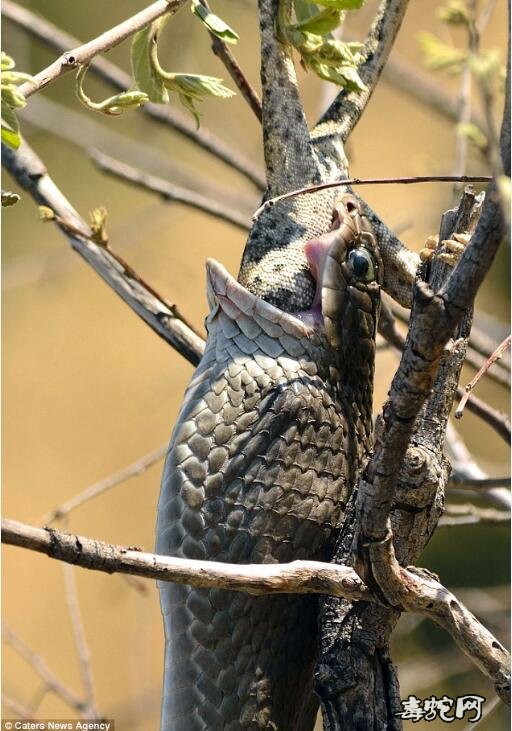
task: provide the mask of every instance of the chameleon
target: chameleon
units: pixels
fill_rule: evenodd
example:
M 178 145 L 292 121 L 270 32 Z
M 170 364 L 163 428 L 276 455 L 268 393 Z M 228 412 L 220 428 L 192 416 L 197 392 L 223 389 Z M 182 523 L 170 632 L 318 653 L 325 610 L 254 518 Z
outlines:
M 285 562 L 300 558 L 330 560 L 337 532 L 363 461 L 371 446 L 374 352 L 381 288 L 407 306 L 419 258 L 407 250 L 364 202 L 346 188 L 299 196 L 266 210 L 253 225 L 246 244 L 237 281 L 220 264 L 207 261 L 208 318 L 206 350 L 186 392 L 167 453 L 158 508 L 156 552 L 163 554 L 236 563 Z M 206 591 L 162 582 L 159 587 L 166 639 L 161 729 L 167 731 L 234 729 L 312 730 L 319 704 L 313 690 L 313 671 L 318 649 L 318 601 L 312 596 L 253 596 L 216 589 Z M 291 55 L 275 36 L 278 0 L 259 0 L 262 65 L 263 137 L 267 183 L 265 199 L 308 185 L 347 177 L 348 165 L 344 152 L 345 132 L 332 108 L 310 133 L 300 99 Z M 405 3 L 389 0 L 375 21 L 374 38 L 386 37 L 388 21 Z M 370 74 L 373 50 L 369 44 L 367 61 Z

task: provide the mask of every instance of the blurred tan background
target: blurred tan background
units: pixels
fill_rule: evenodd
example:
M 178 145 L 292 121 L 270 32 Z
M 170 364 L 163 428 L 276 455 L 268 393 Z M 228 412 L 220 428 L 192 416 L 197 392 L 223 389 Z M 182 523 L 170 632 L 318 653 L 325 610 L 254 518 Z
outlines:
M 167 441 L 192 368 L 129 310 L 69 248 L 65 238 L 50 224 L 39 223 L 33 201 L 23 193 L 21 203 L 3 212 L 3 516 L 39 525 L 44 514 L 94 482 L 126 466 Z M 155 288 L 177 304 L 199 329 L 206 314 L 204 260 L 213 255 L 236 275 L 245 239 L 243 232 L 217 220 L 134 189 L 97 172 L 84 149 L 92 146 L 173 181 L 209 187 L 222 200 L 226 188 L 249 214 L 258 204 L 258 192 L 244 179 L 185 140 L 134 111 L 112 120 L 82 109 L 74 96 L 72 76 L 66 76 L 29 101 L 29 120 L 21 122 L 24 135 L 47 164 L 51 175 L 83 216 L 99 204 L 108 207 L 110 244 Z M 157 729 L 163 645 L 156 586 L 151 582 L 130 584 L 124 578 L 76 569 L 75 574 L 98 706 L 104 717 L 116 719 L 117 731 Z M 351 172 L 358 177 L 452 173 L 456 141 L 452 124 L 382 81 L 350 142 Z M 67 604 L 62 565 L 34 553 L 8 548 L 3 551 L 3 619 L 73 692 L 84 695 Z M 460 589 L 468 605 L 508 644 L 507 630 L 509 533 L 507 529 L 470 527 L 439 530 L 420 563 L 439 573 L 446 585 Z M 404 617 L 395 641 L 394 659 L 399 663 L 403 697 L 478 693 L 491 698 L 492 688 L 442 631 L 414 617 Z M 68 529 L 99 539 L 152 549 L 161 462 L 142 475 L 118 486 L 70 514 Z M 418 251 L 427 235 L 437 231 L 440 214 L 453 204 L 450 185 L 364 187 L 362 194 L 391 227 L 408 225 L 402 239 Z M 141 0 L 70 2 L 66 0 L 34 0 L 23 4 L 85 41 L 132 14 L 145 5 Z M 162 60 L 168 68 L 226 76 L 224 69 L 209 51 L 208 35 L 185 7 L 168 26 Z M 240 96 L 228 101 L 205 101 L 202 124 L 261 165 L 260 129 Z M 479 299 L 480 324 L 499 339 L 507 332 L 509 307 L 509 252 L 501 251 Z M 258 89 L 258 37 L 254 4 L 249 1 L 217 0 L 213 9 L 241 34 L 235 55 Z M 412 0 L 395 51 L 413 66 L 422 66 L 417 33 L 426 29 L 449 41 L 448 31 L 435 17 L 436 1 Z M 487 426 L 467 412 L 459 428 L 482 468 L 492 475 L 509 474 L 509 451 Z M 35 699 L 41 684 L 33 670 L 11 647 L 4 645 L 3 693 L 27 705 Z M 4 21 L 2 48 L 14 57 L 20 70 L 36 73 L 56 56 Z M 309 120 L 314 123 L 333 91 L 311 76 L 300 76 Z M 506 60 L 506 0 L 499 0 L 484 37 L 484 47 L 499 47 Z M 396 361 L 389 351 L 378 357 L 376 408 L 385 395 Z M 362 11 L 348 16 L 347 34 L 362 38 L 377 3 L 369 0 Z M 39 705 L 38 717 L 70 718 L 75 714 L 50 692 Z M 508 408 L 508 393 L 485 380 L 477 393 L 495 407 Z M 481 725 L 482 731 L 508 729 L 508 713 L 500 707 Z M 101 99 L 113 93 L 90 74 L 85 84 L 91 97 Z M 108 56 L 128 70 L 130 49 L 125 42 Z M 460 81 L 433 74 L 437 83 L 456 92 Z M 40 96 L 62 106 L 58 116 L 41 105 Z M 484 163 L 470 155 L 467 172 L 482 172 Z M 6 175 L 3 187 L 18 190 Z M 438 720 L 427 725 L 434 730 L 444 727 Z M 13 715 L 4 705 L 3 717 Z

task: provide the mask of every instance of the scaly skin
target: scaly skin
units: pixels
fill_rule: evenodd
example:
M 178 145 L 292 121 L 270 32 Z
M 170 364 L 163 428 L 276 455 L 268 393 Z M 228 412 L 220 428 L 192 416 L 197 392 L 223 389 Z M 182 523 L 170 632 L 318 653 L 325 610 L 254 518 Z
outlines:
M 332 551 L 335 532 L 364 454 L 370 443 L 374 345 L 382 266 L 367 219 L 360 217 L 356 200 L 347 196 L 334 220 L 335 231 L 306 244 L 306 256 L 323 285 L 313 309 L 295 318 L 252 295 L 212 261 L 208 267 L 210 305 L 207 349 L 189 387 L 174 432 L 166 462 L 158 513 L 156 552 L 177 556 L 239 563 L 286 562 L 296 559 L 328 560 Z M 201 590 L 166 583 L 159 586 L 167 641 L 161 730 L 166 731 L 258 729 L 305 730 L 313 728 L 316 706 L 312 692 L 313 670 L 317 649 L 317 603 L 314 597 L 256 597 L 220 590 Z M 375 280 L 366 282 L 355 276 L 349 254 L 361 244 L 362 231 L 365 245 L 372 254 Z

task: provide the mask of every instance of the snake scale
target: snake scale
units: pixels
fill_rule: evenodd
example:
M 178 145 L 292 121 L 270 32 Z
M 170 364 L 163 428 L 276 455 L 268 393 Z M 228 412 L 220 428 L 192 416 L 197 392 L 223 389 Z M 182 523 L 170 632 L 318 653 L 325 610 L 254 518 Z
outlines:
M 188 387 L 167 454 L 158 509 L 156 552 L 180 557 L 240 563 L 287 562 L 296 559 L 330 560 L 342 515 L 364 455 L 370 447 L 375 334 L 382 286 L 406 302 L 411 283 L 395 276 L 397 269 L 412 277 L 415 263 L 405 259 L 403 247 L 373 213 L 351 193 L 327 191 L 294 198 L 265 212 L 253 225 L 244 253 L 238 282 L 211 259 L 207 267 L 208 298 L 211 310 L 206 322 L 208 333 L 206 351 Z M 313 728 L 318 702 L 313 692 L 313 672 L 318 646 L 318 605 L 315 596 L 253 596 L 221 590 L 203 590 L 165 583 L 159 586 L 166 638 L 161 731 L 272 729 L 283 731 L 308 731 Z M 263 137 L 269 198 L 308 184 L 343 177 L 347 172 L 342 136 L 331 119 L 309 133 L 299 96 L 292 59 L 273 31 L 279 0 L 259 0 L 262 53 Z

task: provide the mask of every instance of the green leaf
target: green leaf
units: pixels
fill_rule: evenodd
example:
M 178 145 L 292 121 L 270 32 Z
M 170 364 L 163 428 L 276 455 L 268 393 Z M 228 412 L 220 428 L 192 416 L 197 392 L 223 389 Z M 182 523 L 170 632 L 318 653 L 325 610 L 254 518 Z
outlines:
M 1 71 L 3 72 L 14 68 L 15 64 L 14 60 L 3 51 L 1 53 Z
M 220 18 L 214 14 L 198 0 L 192 0 L 191 5 L 191 10 L 194 15 L 199 18 L 209 31 L 222 40 L 228 43 L 235 44 L 239 41 L 239 36 L 235 31 Z
M 329 33 L 336 28 L 337 28 L 341 21 L 342 11 L 332 8 L 328 8 L 292 26 L 295 29 L 315 34 L 323 35 Z
M 488 142 L 486 135 L 483 132 L 476 124 L 469 122 L 467 123 L 459 123 L 456 127 L 456 134 L 459 136 L 468 138 L 479 150 L 485 150 L 487 146 Z
M 139 88 L 142 92 L 146 93 L 150 101 L 157 103 L 169 103 L 169 95 L 163 82 L 156 72 L 151 61 L 151 52 L 153 45 L 157 43 L 158 31 L 160 29 L 153 24 L 136 33 L 132 41 L 131 50 L 131 63 L 133 76 Z
M 500 62 L 500 55 L 498 49 L 493 49 L 476 55 L 472 54 L 469 58 L 469 66 L 476 77 L 484 81 L 490 82 L 499 76 L 501 67 Z
M 13 109 L 22 108 L 26 106 L 26 101 L 24 96 L 14 85 L 10 84 L 5 86 L 2 83 L 1 90 L 1 98 L 4 103 Z
M 359 9 L 364 5 L 365 0 L 305 0 L 305 2 L 312 3 L 325 7 L 329 8 L 333 8 L 339 10 L 352 10 Z
M 299 23 L 312 17 L 318 12 L 317 6 L 312 2 L 307 2 L 307 0 L 294 0 L 294 5 L 295 15 Z
M 18 149 L 21 143 L 21 138 L 19 132 L 19 124 L 16 116 L 12 108 L 2 99 L 1 106 L 1 138 L 3 142 L 13 149 Z
M 7 207 L 12 206 L 19 202 L 20 196 L 17 194 L 10 191 L 4 191 L 2 188 L 1 193 L 1 203 L 2 207 Z
M 451 74 L 457 74 L 461 73 L 468 59 L 467 52 L 444 43 L 437 37 L 429 33 L 424 32 L 419 35 L 420 42 L 424 55 L 426 65 L 434 70 L 444 70 Z
M 113 116 L 118 116 L 125 110 L 138 108 L 149 101 L 147 94 L 138 90 L 134 91 L 125 91 L 99 102 L 93 102 L 86 94 L 83 88 L 83 83 L 88 69 L 88 65 L 84 65 L 79 68 L 76 78 L 76 90 L 77 96 L 81 103 L 88 109 L 108 115 Z
M 450 0 L 446 4 L 438 9 L 436 14 L 441 21 L 447 24 L 454 25 L 468 25 L 470 22 L 470 13 L 467 4 L 465 0 Z
M 320 62 L 312 58 L 307 64 L 319 77 L 325 80 L 336 84 L 349 91 L 360 92 L 365 91 L 367 88 L 360 78 L 355 68 L 351 66 L 342 66 L 334 67 Z

